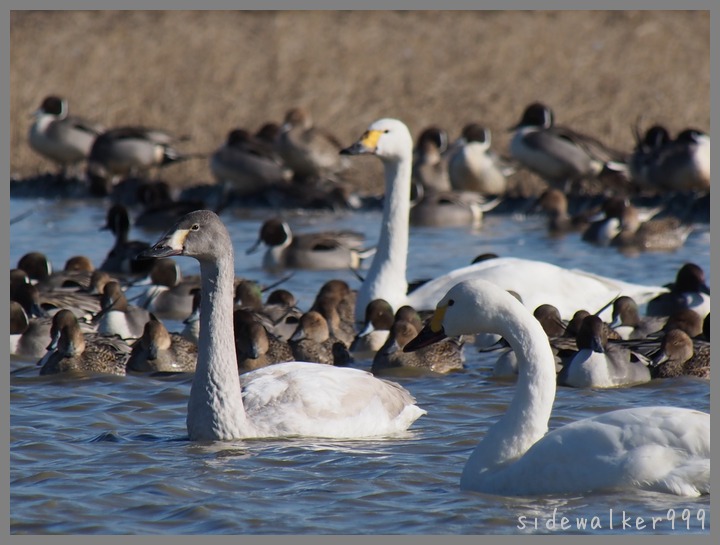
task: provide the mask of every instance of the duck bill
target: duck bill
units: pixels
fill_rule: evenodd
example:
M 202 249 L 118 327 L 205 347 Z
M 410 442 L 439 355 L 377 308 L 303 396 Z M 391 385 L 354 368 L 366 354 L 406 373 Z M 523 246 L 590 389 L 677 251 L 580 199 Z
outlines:
M 246 255 L 249 255 L 255 253 L 260 246 L 262 242 L 262 238 L 258 238 L 256 242 L 250 247 L 246 250 Z
M 431 324 L 428 324 L 420 331 L 416 337 L 406 344 L 402 351 L 407 352 L 411 352 L 420 349 L 447 338 L 447 336 L 443 328 L 441 328 L 437 331 L 433 331 Z
M 373 154 L 375 149 L 372 149 L 363 144 L 362 141 L 358 141 L 350 146 L 340 150 L 339 155 L 356 155 Z

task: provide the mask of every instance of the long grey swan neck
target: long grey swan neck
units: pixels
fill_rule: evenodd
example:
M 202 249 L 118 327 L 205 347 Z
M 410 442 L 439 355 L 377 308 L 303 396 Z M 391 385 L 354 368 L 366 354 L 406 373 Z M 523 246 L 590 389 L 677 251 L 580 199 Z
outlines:
M 383 159 L 385 182 L 385 200 L 383 208 L 383 215 L 378 246 L 370 268 L 358 294 L 355 320 L 362 323 L 367 304 L 374 299 L 386 299 L 395 311 L 404 304 L 407 292 L 407 281 L 406 276 L 409 233 L 410 195 L 412 152 L 410 148 L 407 154 L 397 159 Z
M 230 244 L 229 249 L 222 254 L 216 262 L 201 260 L 201 301 L 200 305 L 201 325 L 198 344 L 198 359 L 188 404 L 187 429 L 191 440 L 224 440 L 245 437 L 251 434 L 242 402 L 242 395 L 237 364 L 233 333 L 234 257 Z
M 516 354 L 518 362 L 518 378 L 514 396 L 503 417 L 491 427 L 476 448 L 466 465 L 466 470 L 471 467 L 475 473 L 489 470 L 521 457 L 526 451 L 546 433 L 556 389 L 556 378 L 554 357 L 547 336 L 538 321 L 515 298 L 509 298 L 503 307 L 498 309 L 499 327 L 493 331 L 503 336 L 508 342 Z

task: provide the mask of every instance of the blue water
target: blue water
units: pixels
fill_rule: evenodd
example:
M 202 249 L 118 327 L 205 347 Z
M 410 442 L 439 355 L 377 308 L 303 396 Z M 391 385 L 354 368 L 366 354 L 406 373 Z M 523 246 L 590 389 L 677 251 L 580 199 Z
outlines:
M 429 413 L 415 423 L 405 437 L 374 441 L 256 440 L 227 443 L 192 443 L 186 439 L 185 418 L 190 377 L 97 377 L 80 380 L 38 376 L 35 362 L 11 358 L 10 524 L 12 533 L 147 534 L 453 534 L 578 533 L 635 535 L 642 533 L 708 533 L 710 528 L 710 497 L 688 499 L 648 492 L 531 498 L 508 498 L 459 491 L 459 478 L 465 461 L 490 424 L 501 414 L 512 396 L 514 385 L 492 379 L 490 371 L 496 355 L 479 353 L 466 346 L 467 371 L 442 377 L 397 378 Z M 411 228 L 408 277 L 425 278 L 469 263 L 476 255 L 486 252 L 543 260 L 644 284 L 662 284 L 672 281 L 679 266 L 691 260 L 710 272 L 710 237 L 707 225 L 699 225 L 682 249 L 671 253 L 648 253 L 633 257 L 582 243 L 576 234 L 555 241 L 546 236 L 543 218 L 489 214 L 481 230 Z M 112 245 L 112 234 L 100 230 L 107 205 L 101 201 L 10 200 L 11 217 L 33 208 L 32 215 L 10 227 L 10 262 L 13 267 L 24 253 L 34 249 L 46 253 L 57 269 L 72 255 L 87 254 L 98 265 Z M 681 406 L 710 411 L 709 383 L 686 377 L 617 390 L 558 389 L 550 428 L 613 409 L 656 404 Z M 278 279 L 261 271 L 261 254 L 245 255 L 268 211 L 226 210 L 221 216 L 228 226 L 235 246 L 237 274 L 267 283 Z M 370 245 L 378 238 L 380 212 L 356 212 L 340 214 L 310 213 L 287 215 L 296 231 L 348 227 L 365 233 Z M 308 308 L 322 282 L 338 277 L 357 287 L 358 281 L 349 271 L 301 272 L 284 285 L 298 297 L 300 308 Z M 134 228 L 130 237 L 155 242 L 161 233 Z M 178 262 L 186 275 L 197 272 L 196 261 L 181 257 Z M 587 518 L 588 529 L 577 529 L 578 519 Z M 356 366 L 369 369 L 370 361 L 359 361 Z M 168 322 L 171 331 L 181 324 Z

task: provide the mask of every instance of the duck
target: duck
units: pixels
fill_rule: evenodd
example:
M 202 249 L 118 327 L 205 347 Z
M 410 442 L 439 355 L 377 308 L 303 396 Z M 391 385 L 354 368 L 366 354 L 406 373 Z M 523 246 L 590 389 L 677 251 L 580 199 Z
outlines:
M 555 125 L 553 111 L 546 105 L 540 102 L 534 102 L 526 107 L 520 121 L 509 130 L 514 131 L 510 144 L 510 153 L 513 158 L 548 182 L 551 186 L 566 190 L 570 189 L 572 183 L 585 178 L 596 177 L 606 168 L 622 171 L 626 170 L 624 155 L 609 149 L 596 139 L 568 128 Z
M 452 190 L 448 170 L 448 166 L 446 153 L 448 148 L 448 137 L 446 131 L 436 126 L 431 126 L 424 129 L 418 137 L 413 154 L 412 176 L 415 187 L 419 186 L 425 193 L 446 192 Z
M 654 377 L 661 378 L 667 378 L 688 375 L 710 380 L 710 342 L 699 340 L 694 341 L 688 334 L 680 329 L 671 329 L 663 336 L 660 347 L 651 362 L 651 369 Z
M 192 302 L 192 311 L 183 321 L 183 328 L 180 334 L 189 341 L 197 345 L 199 342 L 200 320 L 200 305 L 201 291 L 198 287 L 191 291 L 193 297 Z
M 572 215 L 568 213 L 568 200 L 566 195 L 562 190 L 555 188 L 548 188 L 539 197 L 536 204 L 546 215 L 548 219 L 547 227 L 550 236 L 556 237 L 565 235 L 569 233 L 582 232 L 588 228 L 592 220 L 599 212 L 599 210 L 591 209 Z
M 430 280 L 408 294 L 408 284 L 406 276 L 409 235 L 409 221 L 410 203 L 408 197 L 411 182 L 412 138 L 406 125 L 398 119 L 385 118 L 373 122 L 361 138 L 341 152 L 347 155 L 373 154 L 383 162 L 385 179 L 385 194 L 379 240 L 372 262 L 358 291 L 355 320 L 362 323 L 364 311 L 370 301 L 379 298 L 387 300 L 395 309 L 407 304 L 419 311 L 431 310 L 452 285 L 466 278 L 482 277 L 495 282 L 503 289 L 517 291 L 530 309 L 548 301 L 557 307 L 564 318 L 571 316 L 578 307 L 597 308 L 619 293 L 631 295 L 641 304 L 667 289 L 662 287 L 637 285 L 575 269 L 567 269 L 546 262 L 512 257 L 497 257 L 454 270 Z
M 672 139 L 670 133 L 666 127 L 660 124 L 655 124 L 647 129 L 642 137 L 637 126 L 634 127 L 634 133 L 636 145 L 628 161 L 628 167 L 631 179 L 634 183 L 643 188 L 652 187 L 650 182 L 647 177 L 647 171 L 655 160 L 656 156 L 663 147 L 670 143 Z
M 463 370 L 465 358 L 463 351 L 464 344 L 462 339 L 451 338 L 424 348 L 408 353 L 403 352 L 403 349 L 409 341 L 416 337 L 419 331 L 411 321 L 403 320 L 396 320 L 392 325 L 385 343 L 374 356 L 371 370 L 372 374 L 394 374 L 399 371 L 404 375 L 408 369 L 420 371 L 424 374 L 443 374 Z
M 108 129 L 97 136 L 93 143 L 88 156 L 87 174 L 90 179 L 103 186 L 109 181 L 112 186 L 118 177 L 136 176 L 154 167 L 161 167 L 187 160 L 196 156 L 182 153 L 175 146 L 176 142 L 185 139 L 175 137 L 164 131 L 140 126 L 121 126 Z
M 175 320 L 182 320 L 191 314 L 193 298 L 192 291 L 200 287 L 199 277 L 195 276 L 184 278 L 176 261 L 171 259 L 151 261 L 152 266 L 149 277 L 150 284 L 140 296 L 137 305 L 148 310 L 160 319 Z
M 258 240 L 247 251 L 248 255 L 255 252 L 262 242 L 268 247 L 263 258 L 263 268 L 268 271 L 275 272 L 285 269 L 324 270 L 357 269 L 361 263 L 372 251 L 363 249 L 364 235 L 354 231 L 331 231 L 307 233 L 293 235 L 288 223 L 278 218 L 270 218 L 262 224 Z
M 18 260 L 17 268 L 26 272 L 29 281 L 35 284 L 42 291 L 70 288 L 88 288 L 91 274 L 94 270 L 94 266 L 90 258 L 84 255 L 72 256 L 66 260 L 63 270 L 54 272 L 51 262 L 43 252 L 32 251 L 25 254 Z
M 336 137 L 326 130 L 315 125 L 310 111 L 304 107 L 293 107 L 286 112 L 283 123 L 275 141 L 275 148 L 286 166 L 292 170 L 295 179 L 299 181 L 315 181 L 325 178 L 332 179 L 346 167 L 346 161 L 337 155 L 342 146 Z
M 130 352 L 130 347 L 115 337 L 104 338 L 100 336 L 94 336 L 92 341 L 87 340 L 75 316 L 71 312 L 64 315 L 69 321 L 63 325 L 48 347 L 50 353 L 41 360 L 42 364 L 39 375 L 49 375 L 63 373 L 97 373 L 124 376 L 126 372 L 126 367 Z
M 374 377 L 371 373 L 358 369 L 294 361 L 275 364 L 238 376 L 233 327 L 234 257 L 232 241 L 227 229 L 217 214 L 207 209 L 190 213 L 181 220 L 143 255 L 149 258 L 184 256 L 195 258 L 200 264 L 203 297 L 200 302 L 201 323 L 197 365 L 191 388 L 186 422 L 189 439 L 195 441 L 227 441 L 255 437 L 286 437 L 363 438 L 393 435 L 406 432 L 411 424 L 427 412 L 417 406 L 412 395 L 399 384 Z
M 460 281 L 441 298 L 431 319 L 415 339 L 406 345 L 405 351 L 415 350 L 449 336 L 491 333 L 504 337 L 518 354 L 519 374 L 512 399 L 504 414 L 490 427 L 465 464 L 460 481 L 460 489 L 504 496 L 534 496 L 642 490 L 692 497 L 710 493 L 710 414 L 701 411 L 673 406 L 649 406 L 620 409 L 575 421 L 548 431 L 548 424 L 556 391 L 554 356 L 547 337 L 539 323 L 524 305 L 497 285 L 479 278 Z
M 61 309 L 69 309 L 80 319 L 99 312 L 101 308 L 101 302 L 97 296 L 79 291 L 64 291 L 58 290 L 42 291 L 34 284 L 27 283 L 15 285 L 12 291 L 11 298 L 21 304 L 30 318 L 37 317 L 51 316 Z
M 253 135 L 245 129 L 235 128 L 228 133 L 225 143 L 210 156 L 210 169 L 217 182 L 227 184 L 233 194 L 239 197 L 244 197 L 260 193 L 275 185 L 281 185 L 288 182 L 292 174 L 283 164 L 276 155 L 272 144 Z
M 263 312 L 269 317 L 273 324 L 272 332 L 279 340 L 288 341 L 296 329 L 303 312 L 297 305 L 297 299 L 290 291 L 283 289 L 275 289 L 268 296 L 263 307 Z
M 647 363 L 634 358 L 630 350 L 619 345 L 608 343 L 607 334 L 603 321 L 594 314 L 584 319 L 576 338 L 578 351 L 575 355 L 563 368 L 558 376 L 558 380 L 560 384 L 577 388 L 608 388 L 632 386 L 645 383 L 651 381 L 651 375 Z
M 150 320 L 145 324 L 142 335 L 133 343 L 132 348 L 127 364 L 127 369 L 138 372 L 170 373 L 183 372 L 195 372 L 197 357 L 197 345 L 177 333 L 170 333 L 161 321 L 152 316 Z
M 694 228 L 692 224 L 685 224 L 675 217 L 666 217 L 642 221 L 641 216 L 637 208 L 631 205 L 625 205 L 619 219 L 619 231 L 612 239 L 610 245 L 616 247 L 625 252 L 656 251 L 673 251 L 683 246 L 688 237 Z
M 647 302 L 646 312 L 647 316 L 667 316 L 679 309 L 690 309 L 696 311 L 703 319 L 710 311 L 710 289 L 706 283 L 704 269 L 695 263 L 689 262 L 682 265 L 678 270 L 674 283 L 669 284 L 669 291 L 658 295 Z
M 117 273 L 147 276 L 150 272 L 153 263 L 137 259 L 138 254 L 149 247 L 148 242 L 136 240 L 129 240 L 130 220 L 127 208 L 121 204 L 115 204 L 107 210 L 105 225 L 99 230 L 110 230 L 115 236 L 115 243 L 103 261 L 99 268 L 104 271 L 111 273 Z
M 674 140 L 658 145 L 645 163 L 644 178 L 648 185 L 661 191 L 700 192 L 707 192 L 710 188 L 710 135 L 696 128 L 686 128 L 679 133 Z
M 507 176 L 511 174 L 514 170 L 507 161 L 503 161 L 491 148 L 491 133 L 489 129 L 476 122 L 465 124 L 462 130 L 461 136 L 452 146 L 447 164 L 451 187 L 456 190 L 476 192 L 484 196 L 493 196 L 504 195 L 508 188 Z
M 104 129 L 100 124 L 88 121 L 78 117 L 69 115 L 68 103 L 67 99 L 54 95 L 50 95 L 45 97 L 33 115 L 35 119 L 29 130 L 28 141 L 31 148 L 39 154 L 57 164 L 61 175 L 65 176 L 69 168 L 85 161 L 96 138 Z
M 143 333 L 145 325 L 151 318 L 150 313 L 145 309 L 128 303 L 126 295 L 117 281 L 110 281 L 105 285 L 101 301 L 102 309 L 92 320 L 97 324 L 97 332 L 108 335 L 116 335 L 123 339 L 138 339 Z
M 417 197 L 412 204 L 409 220 L 412 225 L 427 227 L 458 227 L 469 226 L 478 230 L 482 225 L 484 213 L 493 209 L 501 202 L 500 198 L 489 201 L 483 196 L 473 191 L 460 191 L 456 190 L 427 192 L 418 184 L 416 190 Z
M 611 327 L 618 333 L 623 340 L 634 339 L 642 339 L 661 330 L 667 321 L 667 317 L 641 317 L 638 305 L 631 297 L 625 296 L 620 296 L 613 303 Z
M 297 360 L 330 365 L 343 366 L 353 362 L 346 344 L 331 334 L 327 321 L 318 311 L 308 311 L 301 316 L 296 330 L 288 341 L 295 359 Z
M 270 365 L 294 360 L 293 352 L 289 344 L 269 332 L 253 313 L 244 309 L 236 309 L 233 314 L 234 320 L 235 344 L 239 373 L 244 373 Z
M 392 306 L 385 299 L 376 299 L 368 303 L 365 312 L 365 318 L 361 328 L 350 345 L 349 349 L 355 359 L 371 359 L 384 344 L 387 339 L 394 320 L 394 312 Z
M 22 305 L 16 301 L 10 301 L 10 355 L 33 359 L 37 359 L 41 357 L 46 353 L 46 349 L 50 336 L 51 318 L 40 318 L 30 319 Z

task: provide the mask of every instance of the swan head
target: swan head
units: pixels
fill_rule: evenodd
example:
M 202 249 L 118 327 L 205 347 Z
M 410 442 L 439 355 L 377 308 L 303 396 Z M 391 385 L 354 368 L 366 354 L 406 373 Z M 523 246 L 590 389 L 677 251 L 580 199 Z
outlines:
M 483 279 L 475 278 L 458 283 L 450 289 L 437 305 L 436 309 L 430 320 L 416 337 L 405 346 L 404 351 L 410 352 L 437 342 L 448 336 L 452 337 L 482 333 L 505 334 L 507 317 L 524 313 L 532 317 L 522 304 L 509 293 L 496 285 Z
M 406 159 L 412 155 L 413 141 L 409 130 L 404 123 L 396 119 L 386 118 L 373 122 L 363 134 L 360 139 L 350 146 L 339 152 L 344 155 L 362 155 L 367 154 L 374 155 L 383 160 L 398 161 L 402 159 Z
M 137 257 L 142 259 L 181 256 L 193 257 L 200 261 L 216 261 L 224 256 L 232 255 L 232 245 L 228 231 L 215 212 L 208 210 L 197 210 L 184 216 L 152 247 L 140 253 Z

